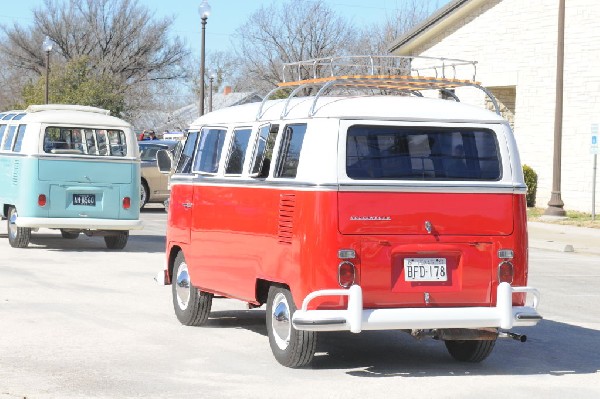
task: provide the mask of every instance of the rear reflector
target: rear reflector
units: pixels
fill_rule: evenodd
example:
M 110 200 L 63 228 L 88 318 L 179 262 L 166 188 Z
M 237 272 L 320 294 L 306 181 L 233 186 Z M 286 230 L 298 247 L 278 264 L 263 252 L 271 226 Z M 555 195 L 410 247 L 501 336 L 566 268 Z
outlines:
M 349 249 L 341 249 L 339 250 L 338 251 L 338 258 L 341 259 L 353 259 L 356 257 L 356 253 L 355 250 Z
M 344 261 L 339 264 L 338 269 L 338 281 L 340 286 L 344 288 L 349 288 L 354 284 L 355 280 L 355 268 L 354 264 L 348 261 Z
M 130 197 L 124 197 L 123 200 L 123 208 L 125 209 L 129 209 L 131 206 L 131 201 Z
M 38 199 L 38 204 L 40 207 L 44 207 L 46 205 L 47 201 L 47 197 L 43 194 L 39 194 Z
M 498 257 L 502 259 L 512 259 L 514 256 L 514 251 L 511 249 L 500 249 L 502 250 L 498 250 Z

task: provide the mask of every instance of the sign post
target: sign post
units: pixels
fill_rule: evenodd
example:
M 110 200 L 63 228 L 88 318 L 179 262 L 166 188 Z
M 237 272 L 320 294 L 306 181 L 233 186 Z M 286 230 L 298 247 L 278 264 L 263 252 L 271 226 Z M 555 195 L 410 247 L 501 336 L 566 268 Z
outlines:
M 595 202 L 596 182 L 597 160 L 597 156 L 600 151 L 599 146 L 600 148 L 598 128 L 598 124 L 591 124 L 591 145 L 590 149 L 591 155 L 592 153 L 594 157 L 593 166 L 593 173 L 592 196 L 592 221 L 596 220 L 595 219 Z

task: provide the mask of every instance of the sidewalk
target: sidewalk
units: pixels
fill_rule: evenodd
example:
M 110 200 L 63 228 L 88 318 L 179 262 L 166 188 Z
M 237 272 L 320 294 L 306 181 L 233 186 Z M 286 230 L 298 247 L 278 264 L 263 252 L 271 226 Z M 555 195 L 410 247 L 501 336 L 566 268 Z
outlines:
M 596 255 L 600 256 L 600 229 L 589 228 L 564 225 L 540 222 L 528 222 L 529 240 L 529 244 L 530 248 L 550 250 L 564 252 L 572 252 Z

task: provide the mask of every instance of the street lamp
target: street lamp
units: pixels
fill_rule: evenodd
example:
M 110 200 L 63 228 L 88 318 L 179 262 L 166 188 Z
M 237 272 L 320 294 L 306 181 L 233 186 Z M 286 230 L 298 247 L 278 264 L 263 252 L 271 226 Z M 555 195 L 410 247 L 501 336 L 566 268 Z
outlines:
M 49 36 L 46 36 L 42 44 L 42 48 L 46 53 L 46 65 L 45 88 L 45 103 L 48 104 L 49 102 L 49 81 L 50 59 L 50 53 L 53 47 L 53 43 Z
M 200 101 L 199 112 L 200 116 L 204 115 L 204 87 L 205 65 L 205 31 L 206 27 L 207 19 L 210 14 L 211 8 L 207 0 L 203 0 L 199 7 L 199 12 L 201 17 L 202 25 L 202 31 L 201 54 L 201 61 L 200 72 L 201 76 L 200 85 Z
M 213 72 L 211 72 L 209 76 L 209 83 L 210 81 L 209 90 L 209 112 L 212 112 L 213 106 L 213 81 L 216 77 L 216 74 Z

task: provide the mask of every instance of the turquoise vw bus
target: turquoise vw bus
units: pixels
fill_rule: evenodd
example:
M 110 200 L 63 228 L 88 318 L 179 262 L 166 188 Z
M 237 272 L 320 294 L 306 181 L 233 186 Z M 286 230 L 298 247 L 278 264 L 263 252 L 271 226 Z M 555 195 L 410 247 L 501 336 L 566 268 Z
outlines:
M 21 248 L 28 246 L 32 232 L 40 228 L 58 229 L 65 239 L 75 239 L 82 233 L 91 236 L 103 236 L 108 249 L 121 249 L 126 246 L 130 230 L 143 228 L 139 219 L 140 181 L 140 164 L 136 139 L 131 125 L 120 119 L 109 115 L 109 111 L 93 107 L 70 105 L 31 105 L 24 111 L 0 112 L 0 209 L 2 217 L 7 219 L 8 240 L 12 247 Z

